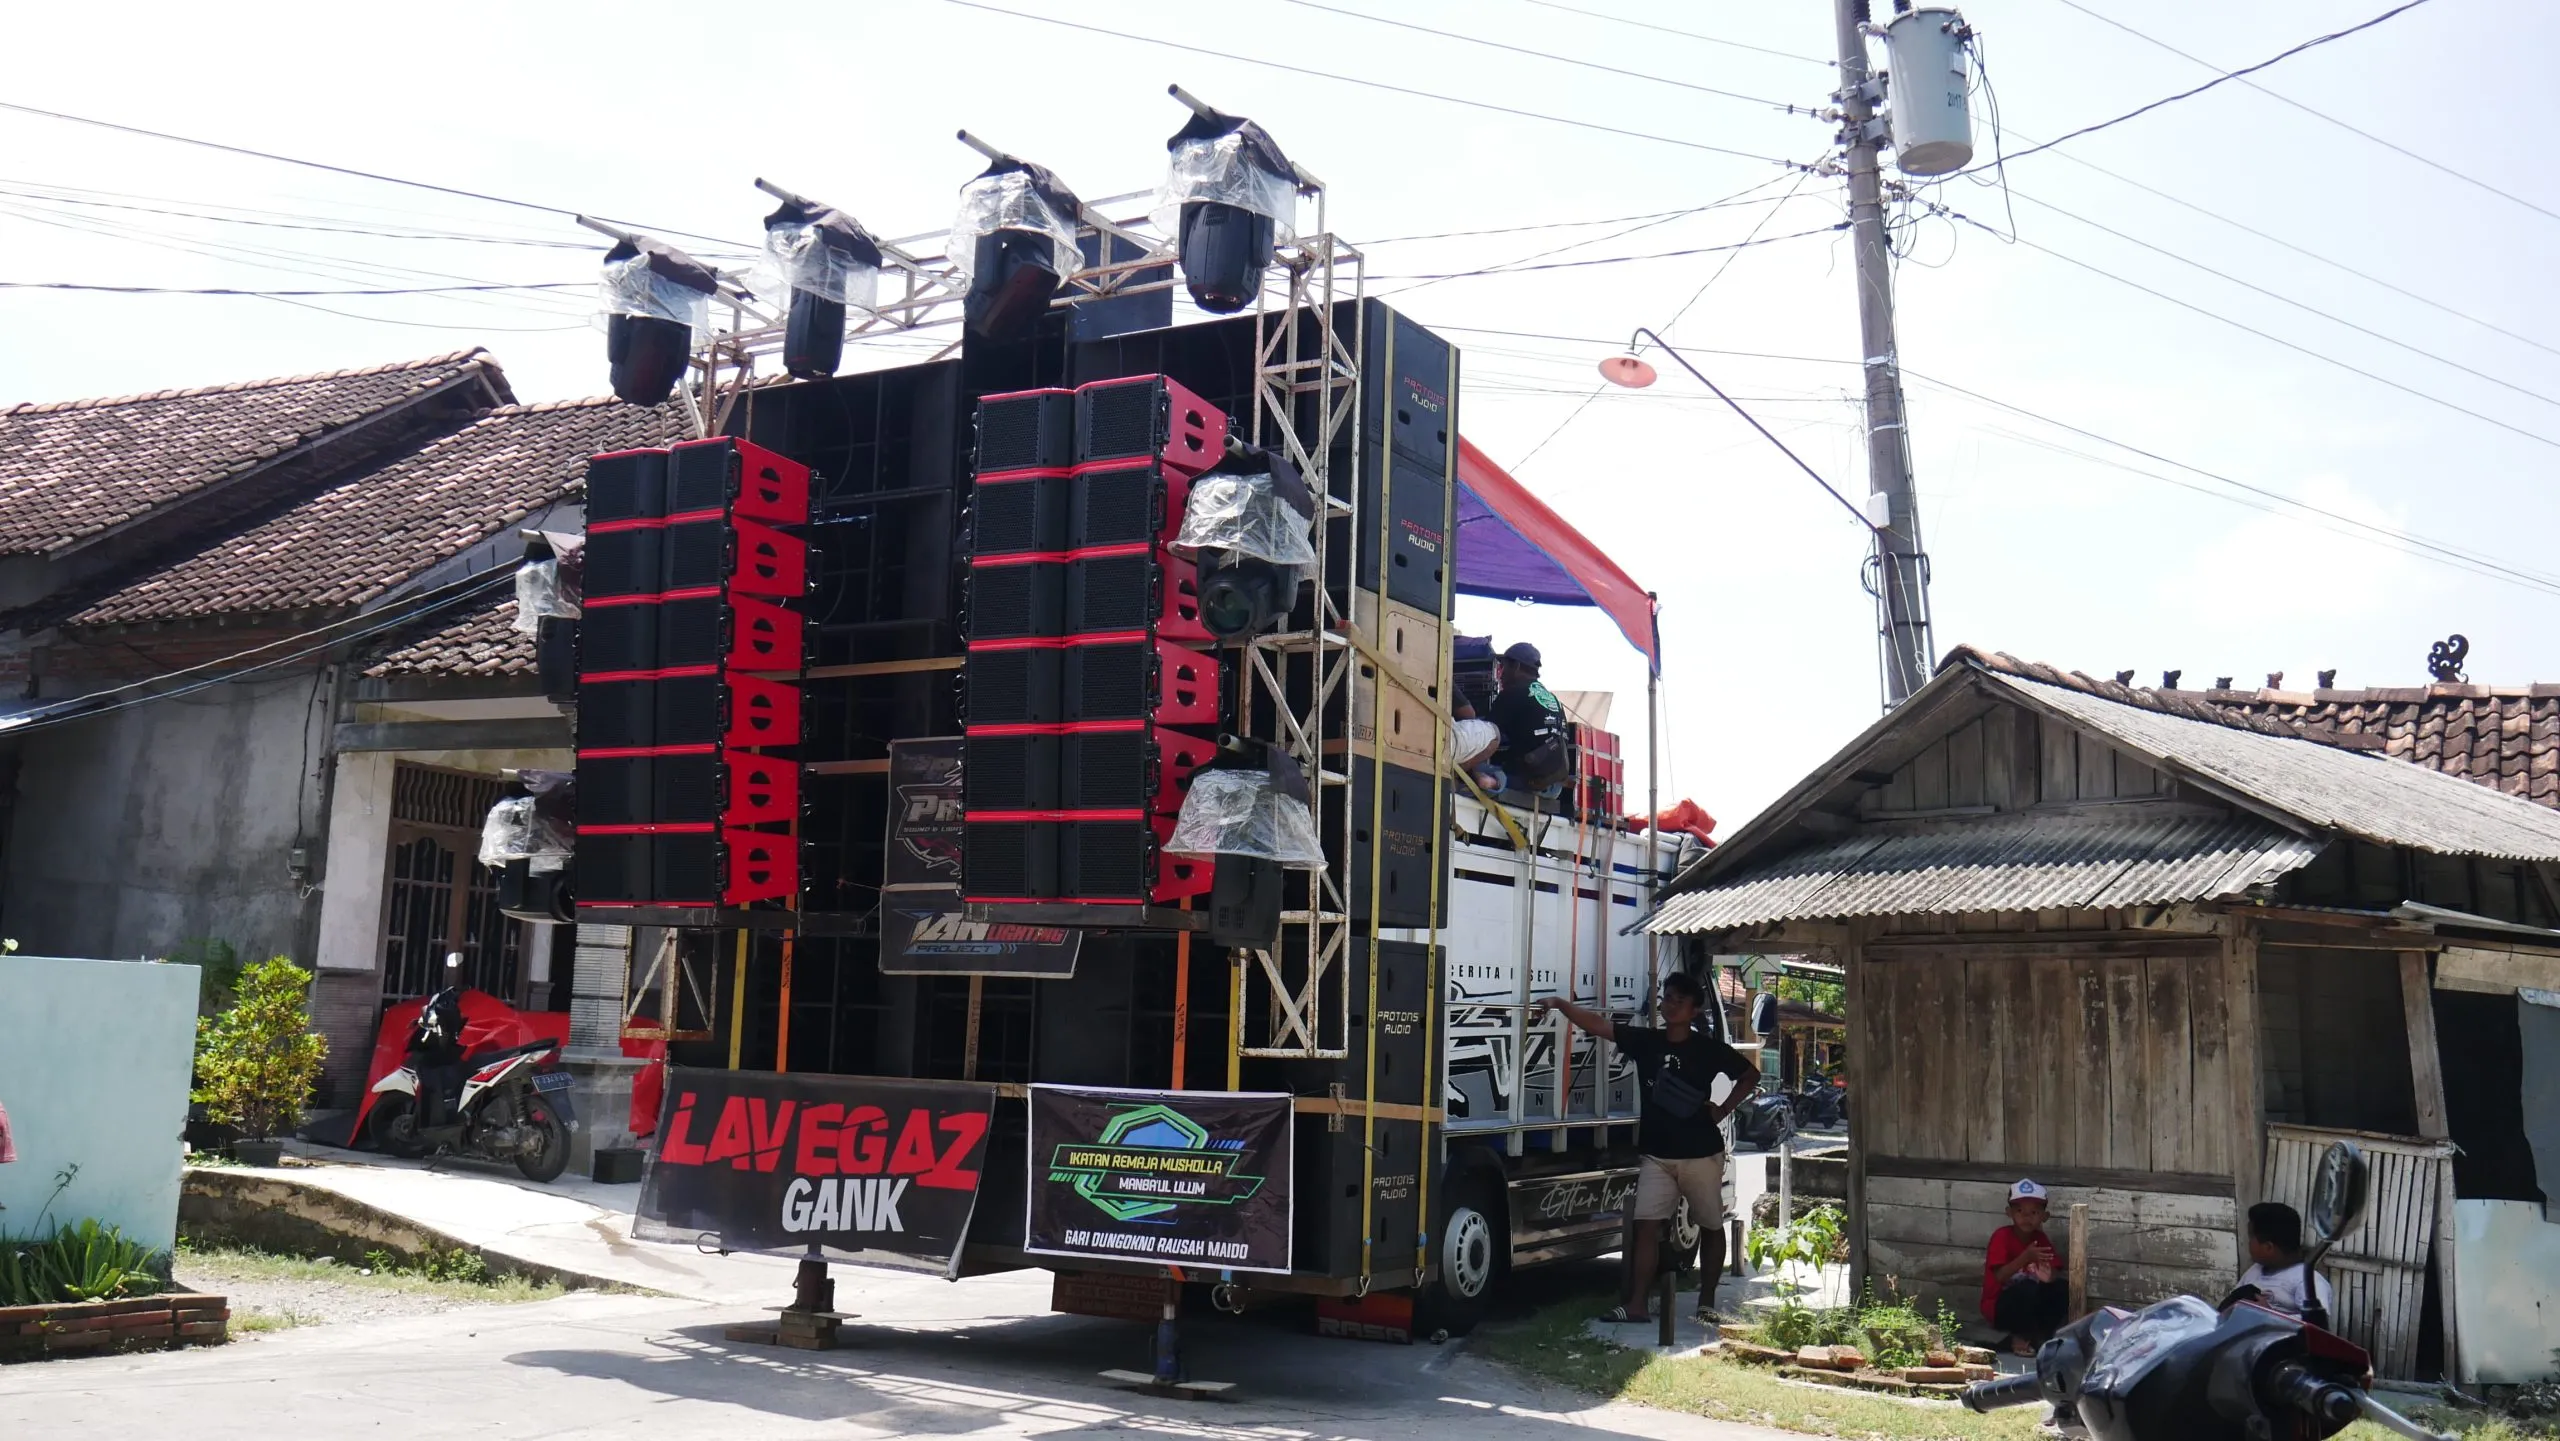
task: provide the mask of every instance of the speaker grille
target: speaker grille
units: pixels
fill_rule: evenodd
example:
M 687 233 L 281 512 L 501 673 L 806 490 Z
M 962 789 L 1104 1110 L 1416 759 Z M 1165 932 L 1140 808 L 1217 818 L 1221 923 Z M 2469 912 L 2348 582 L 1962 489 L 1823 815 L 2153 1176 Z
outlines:
M 580 641 L 580 669 L 589 673 L 652 670 L 663 664 L 658 658 L 661 608 L 656 602 L 624 605 L 596 605 L 585 608 L 582 618 Z
M 1152 888 L 1154 836 L 1151 824 L 1143 820 L 1072 822 L 1060 826 L 1060 888 L 1067 894 L 1080 899 L 1145 900 Z
M 1061 758 L 1061 807 L 1068 809 L 1120 809 L 1147 806 L 1152 800 L 1150 755 L 1152 750 L 1144 731 L 1066 735 Z
M 1044 649 L 973 651 L 966 661 L 966 715 L 971 725 L 1045 724 L 1059 720 L 1059 651 Z
M 965 807 L 974 810 L 1047 810 L 1058 806 L 1060 741 L 1056 736 L 972 736 L 965 741 L 963 776 Z
M 1050 392 L 984 400 L 979 405 L 976 468 L 980 473 L 1025 468 L 1063 466 L 1070 460 L 1073 395 L 1066 392 Z
M 1056 834 L 1059 827 L 1050 822 L 964 822 L 965 894 L 995 898 L 1039 898 L 1057 895 Z
M 1154 540 L 1164 519 L 1158 512 L 1163 484 L 1153 464 L 1076 476 L 1070 543 L 1077 548 Z
M 1151 674 L 1154 658 L 1153 647 L 1145 643 L 1080 646 L 1072 650 L 1067 668 L 1066 707 L 1069 720 L 1134 719 L 1147 717 L 1154 699 Z
M 726 637 L 723 601 L 715 595 L 665 601 L 658 609 L 658 665 L 665 668 L 717 665 L 723 663 Z
M 978 484 L 972 492 L 975 549 L 983 555 L 1060 550 L 1063 541 L 1056 518 L 1054 495 L 1064 480 L 1053 476 Z
M 585 547 L 583 588 L 586 595 L 603 597 L 657 593 L 661 590 L 660 529 L 653 528 L 634 529 L 591 532 Z
M 1064 566 L 1050 561 L 1025 564 L 971 567 L 969 634 L 974 639 L 1001 639 L 1060 634 L 1060 603 Z
M 1071 633 L 1146 630 L 1154 620 L 1156 561 L 1152 554 L 1130 554 L 1079 559 L 1070 562 L 1067 626 Z
M 664 904 L 710 905 L 718 903 L 722 895 L 721 846 L 717 833 L 695 833 L 659 834 L 652 838 L 654 899 Z
M 651 900 L 654 887 L 650 837 L 643 835 L 581 835 L 577 841 L 573 862 L 576 896 L 583 902 L 630 903 Z
M 655 757 L 654 791 L 655 821 L 666 823 L 715 823 L 720 821 L 725 798 L 721 759 L 715 752 L 702 754 Z
M 721 586 L 727 578 L 728 524 L 720 519 L 667 526 L 664 532 L 665 562 L 665 587 L 670 590 Z
M 656 684 L 656 744 L 664 746 L 715 744 L 721 740 L 725 722 L 723 688 L 718 675 L 661 678 Z
M 646 748 L 656 743 L 655 695 L 656 681 L 582 682 L 578 688 L 577 740 L 582 749 Z
M 734 446 L 724 443 L 676 447 L 670 452 L 668 515 L 727 508 L 738 463 Z
M 1093 387 L 1079 392 L 1080 451 L 1087 460 L 1151 456 L 1161 445 L 1162 415 L 1165 404 L 1159 382 L 1149 382 Z
M 596 457 L 589 464 L 586 480 L 586 514 L 589 523 L 638 518 L 658 518 L 665 513 L 667 454 L 662 451 L 635 451 Z
M 598 757 L 580 756 L 576 768 L 581 820 L 594 825 L 626 825 L 653 821 L 653 757 Z M 582 851 L 588 842 L 583 838 L 576 847 Z

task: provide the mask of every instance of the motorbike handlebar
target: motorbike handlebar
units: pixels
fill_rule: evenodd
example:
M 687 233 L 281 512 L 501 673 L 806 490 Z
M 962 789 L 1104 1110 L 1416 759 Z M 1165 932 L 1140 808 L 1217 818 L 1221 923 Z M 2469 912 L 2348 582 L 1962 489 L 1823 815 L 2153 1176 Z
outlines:
M 2363 1413 L 2360 1394 L 2340 1383 L 2319 1376 L 2298 1363 L 2289 1362 L 2275 1368 L 2265 1383 L 2273 1409 L 2289 1409 L 2327 1425 L 2333 1432 L 2353 1423 Z
M 2032 1372 L 1967 1385 L 1961 1396 L 1962 1404 L 1968 1409 L 1978 1413 L 2009 1407 L 2034 1404 L 2044 1398 L 2040 1377 Z

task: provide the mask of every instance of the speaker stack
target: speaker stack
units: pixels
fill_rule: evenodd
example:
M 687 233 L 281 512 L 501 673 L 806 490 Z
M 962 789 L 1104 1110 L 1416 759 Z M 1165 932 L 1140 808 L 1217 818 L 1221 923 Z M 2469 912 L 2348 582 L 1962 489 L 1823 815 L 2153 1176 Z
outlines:
M 1149 375 L 986 397 L 979 404 L 966 672 L 964 895 L 975 902 L 1163 903 L 1208 892 L 1212 866 L 1162 855 L 1190 777 L 1214 756 L 1219 666 L 1199 613 L 1195 566 L 1164 548 L 1180 525 L 1191 481 L 1223 455 L 1228 417 L 1168 377 Z
M 808 593 L 807 545 L 789 530 L 809 521 L 810 469 L 745 440 L 718 438 L 593 457 L 587 475 L 588 563 L 594 574 L 583 601 L 578 684 L 578 897 L 584 905 L 702 907 L 787 902 L 799 892 L 796 827 L 802 810 L 800 765 L 788 754 L 802 739 L 800 690 L 805 650 L 804 619 L 789 603 Z

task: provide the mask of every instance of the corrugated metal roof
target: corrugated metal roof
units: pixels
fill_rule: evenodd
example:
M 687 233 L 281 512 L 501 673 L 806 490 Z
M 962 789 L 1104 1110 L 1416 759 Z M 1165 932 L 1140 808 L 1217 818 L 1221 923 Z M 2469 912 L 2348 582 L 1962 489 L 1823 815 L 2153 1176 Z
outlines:
M 1988 679 L 2168 767 L 2199 777 L 2319 828 L 2342 831 L 2374 842 L 2454 855 L 2560 862 L 2560 812 L 2386 755 L 2344 750 L 2307 740 L 2263 734 L 2129 705 L 2068 688 L 1984 670 Z
M 2166 815 L 2130 806 L 2124 812 L 2075 815 L 2020 813 L 1918 826 L 1879 827 L 1806 846 L 1771 862 L 1741 866 L 1733 879 L 1665 899 L 1643 928 L 1657 934 L 1699 933 L 1779 922 L 1893 914 L 1982 912 L 2151 905 L 2229 897 L 2309 863 L 2322 844 L 2257 818 L 2186 812 Z

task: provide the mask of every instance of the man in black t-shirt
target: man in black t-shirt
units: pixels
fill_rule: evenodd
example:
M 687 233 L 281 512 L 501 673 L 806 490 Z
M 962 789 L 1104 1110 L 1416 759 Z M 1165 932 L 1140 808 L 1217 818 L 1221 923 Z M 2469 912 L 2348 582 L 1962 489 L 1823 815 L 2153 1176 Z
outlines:
M 1646 1281 L 1654 1275 L 1663 1228 L 1685 1195 L 1705 1249 L 1699 1310 L 1703 1319 L 1712 1309 L 1714 1278 L 1722 1269 L 1724 1253 L 1722 1190 L 1725 1146 L 1720 1123 L 1752 1093 L 1759 1079 L 1758 1068 L 1700 1024 L 1706 992 L 1695 977 L 1679 971 L 1664 977 L 1660 1000 L 1661 1029 L 1616 1024 L 1606 1015 L 1551 996 L 1539 1004 L 1562 1012 L 1578 1028 L 1614 1042 L 1637 1066 L 1642 1097 L 1638 1130 L 1639 1169 L 1634 1205 L 1634 1244 L 1622 1286 L 1623 1303 L 1601 1319 L 1632 1322 L 1647 1321 Z M 1722 1103 L 1712 1099 L 1717 1076 L 1731 1077 L 1733 1085 Z
M 1492 793 L 1514 788 L 1553 799 L 1570 770 L 1566 714 L 1554 695 L 1539 680 L 1543 657 L 1533 644 L 1518 641 L 1502 653 L 1496 663 L 1497 692 L 1489 704 L 1489 718 L 1500 736 L 1496 749 L 1476 763 L 1475 776 Z M 1474 719 L 1478 712 L 1461 696 L 1454 713 L 1459 720 Z

